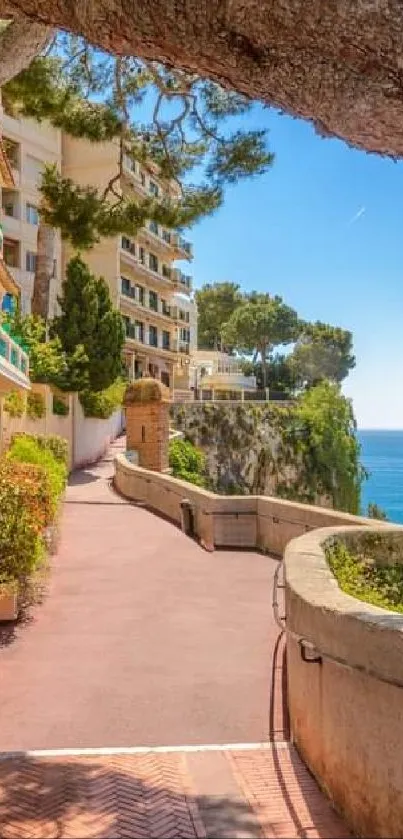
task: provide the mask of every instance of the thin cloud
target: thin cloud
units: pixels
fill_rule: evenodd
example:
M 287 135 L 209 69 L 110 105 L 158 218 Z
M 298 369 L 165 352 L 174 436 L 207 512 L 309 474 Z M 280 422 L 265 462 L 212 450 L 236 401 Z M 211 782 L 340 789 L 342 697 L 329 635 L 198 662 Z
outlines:
M 350 220 L 349 219 L 348 226 L 349 226 L 353 224 L 358 221 L 358 219 L 362 217 L 366 211 L 366 207 L 362 206 L 353 216 Z

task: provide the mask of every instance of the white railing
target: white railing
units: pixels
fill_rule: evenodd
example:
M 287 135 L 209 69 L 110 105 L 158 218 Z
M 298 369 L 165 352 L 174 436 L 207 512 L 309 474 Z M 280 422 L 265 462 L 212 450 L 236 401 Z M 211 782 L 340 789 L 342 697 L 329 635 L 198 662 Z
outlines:
M 18 384 L 24 387 L 29 387 L 29 356 L 9 334 L 0 326 L 0 371 L 2 376 L 10 379 L 10 383 Z

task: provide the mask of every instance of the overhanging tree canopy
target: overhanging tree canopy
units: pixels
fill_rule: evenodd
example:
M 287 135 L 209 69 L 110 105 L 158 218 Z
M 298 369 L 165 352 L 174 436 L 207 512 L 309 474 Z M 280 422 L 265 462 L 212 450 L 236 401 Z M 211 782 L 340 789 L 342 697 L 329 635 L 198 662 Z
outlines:
M 212 78 L 221 84 L 298 116 L 312 120 L 320 134 L 337 136 L 358 147 L 393 156 L 403 155 L 403 99 L 402 95 L 403 27 L 403 6 L 400 0 L 310 0 L 225 0 L 201 3 L 192 0 L 180 5 L 174 0 L 108 0 L 90 0 L 84 3 L 73 0 L 0 0 L 0 17 L 15 19 L 14 32 L 7 33 L 4 48 L 0 45 L 0 84 L 18 73 L 40 50 L 50 34 L 49 26 L 81 34 L 93 43 L 119 55 L 137 55 Z

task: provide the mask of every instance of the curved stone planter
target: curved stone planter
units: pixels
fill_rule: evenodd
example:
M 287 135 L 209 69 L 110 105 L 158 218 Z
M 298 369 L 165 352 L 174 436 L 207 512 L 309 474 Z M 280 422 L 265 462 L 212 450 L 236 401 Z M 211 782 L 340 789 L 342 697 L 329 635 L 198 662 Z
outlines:
M 324 544 L 334 535 L 348 541 L 368 534 L 368 530 L 341 527 L 321 529 L 292 540 L 285 551 L 287 655 L 290 718 L 293 740 L 310 769 L 355 831 L 362 836 L 398 837 L 402 835 L 403 812 L 403 615 L 384 610 L 358 600 L 342 592 L 328 566 L 324 552 Z M 402 541 L 401 557 L 403 562 L 403 528 L 374 528 L 370 531 Z

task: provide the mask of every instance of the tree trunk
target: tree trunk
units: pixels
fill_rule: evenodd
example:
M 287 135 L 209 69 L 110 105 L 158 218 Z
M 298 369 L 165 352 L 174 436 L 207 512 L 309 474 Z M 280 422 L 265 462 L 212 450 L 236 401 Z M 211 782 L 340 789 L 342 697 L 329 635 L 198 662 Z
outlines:
M 32 304 L 32 313 L 40 316 L 47 321 L 49 316 L 50 287 L 54 272 L 54 261 L 56 232 L 54 228 L 47 225 L 40 221 L 37 237 L 37 255 Z
M 212 2 L 157 0 L 91 0 L 80 4 L 77 0 L 0 0 L 0 17 L 27 18 L 84 36 L 93 44 L 120 55 L 132 55 L 154 60 L 211 78 L 223 85 L 313 122 L 320 136 L 337 136 L 358 147 L 395 156 L 403 156 L 403 108 L 402 85 L 403 48 L 403 0 L 325 0 L 281 0 L 224 0 Z
M 260 348 L 261 361 L 262 367 L 262 371 L 263 389 L 267 389 L 268 376 L 267 353 L 267 346 L 265 345 Z

